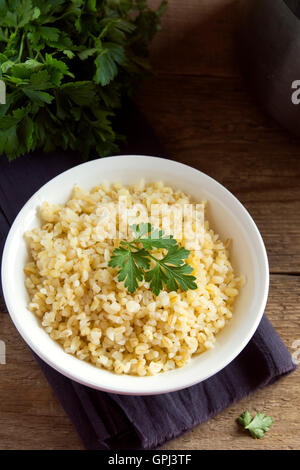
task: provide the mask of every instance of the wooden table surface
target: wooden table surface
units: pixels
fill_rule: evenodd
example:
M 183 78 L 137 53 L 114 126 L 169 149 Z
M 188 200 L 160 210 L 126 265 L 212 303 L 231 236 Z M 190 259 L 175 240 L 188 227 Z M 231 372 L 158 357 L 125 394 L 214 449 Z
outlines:
M 163 22 L 163 31 L 154 41 L 152 47 L 152 61 L 157 74 L 143 85 L 138 97 L 140 105 L 163 143 L 168 154 L 180 161 L 202 170 L 226 186 L 247 208 L 260 229 L 268 251 L 271 275 L 270 293 L 266 313 L 292 353 L 293 342 L 300 339 L 300 143 L 283 131 L 259 109 L 247 92 L 238 67 L 235 51 L 236 0 L 171 0 Z M 68 418 L 56 399 L 27 347 L 10 321 L 9 316 L 0 314 L 0 339 L 6 343 L 6 365 L 0 365 L 0 449 L 82 449 L 82 445 Z M 277 383 L 244 399 L 207 422 L 165 445 L 164 449 L 300 449 L 300 415 L 299 370 Z M 254 440 L 240 430 L 234 419 L 247 408 L 252 412 L 262 411 L 276 419 L 272 429 L 262 440 Z M 151 0 L 154 5 L 159 1 Z

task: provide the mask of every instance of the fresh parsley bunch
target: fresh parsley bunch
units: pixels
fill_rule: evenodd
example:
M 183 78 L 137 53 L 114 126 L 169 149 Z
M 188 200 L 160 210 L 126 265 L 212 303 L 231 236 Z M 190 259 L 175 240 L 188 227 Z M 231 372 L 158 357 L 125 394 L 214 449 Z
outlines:
M 118 150 L 118 137 L 112 120 L 121 104 L 122 97 L 130 95 L 134 90 L 139 79 L 149 72 L 147 53 L 148 44 L 160 27 L 160 19 L 168 1 L 162 0 L 160 7 L 155 11 L 149 8 L 145 0 L 0 0 L 0 79 L 5 82 L 7 91 L 6 104 L 0 105 L 0 155 L 4 153 L 11 159 L 35 149 L 51 151 L 58 147 L 80 151 L 86 159 L 91 155 L 106 156 Z
M 192 275 L 193 267 L 189 265 L 184 261 L 189 257 L 190 251 L 178 245 L 177 241 L 171 236 L 165 236 L 163 231 L 155 228 L 149 223 L 143 223 L 129 226 L 134 233 L 135 239 L 130 242 L 121 240 L 119 248 L 114 249 L 113 254 L 109 262 L 109 266 L 115 268 L 119 268 L 118 281 L 125 281 L 124 285 L 131 294 L 138 288 L 138 281 L 144 280 L 149 283 L 150 288 L 154 293 L 157 296 L 164 287 L 169 291 L 176 291 L 180 288 L 185 291 L 189 289 L 197 289 L 196 277 Z M 151 253 L 151 250 L 157 250 L 162 248 L 168 252 L 161 258 L 158 258 Z

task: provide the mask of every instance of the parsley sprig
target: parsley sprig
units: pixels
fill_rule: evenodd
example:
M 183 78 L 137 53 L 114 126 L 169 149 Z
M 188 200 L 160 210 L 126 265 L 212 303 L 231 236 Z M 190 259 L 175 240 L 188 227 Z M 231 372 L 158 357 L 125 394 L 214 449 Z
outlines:
M 258 439 L 263 438 L 265 433 L 269 430 L 274 421 L 271 416 L 265 416 L 264 413 L 258 412 L 253 419 L 248 409 L 236 420 L 244 427 L 244 429 L 248 430 L 253 438 Z
M 188 258 L 190 252 L 183 247 L 179 247 L 177 242 L 173 236 L 165 236 L 163 231 L 153 227 L 150 223 L 133 224 L 130 227 L 134 233 L 135 237 L 134 241 L 121 241 L 119 247 L 115 249 L 109 262 L 109 266 L 115 268 L 119 268 L 118 281 L 125 281 L 124 285 L 131 294 L 138 288 L 138 281 L 144 280 L 150 283 L 150 287 L 156 296 L 165 288 L 169 291 L 176 291 L 180 288 L 185 291 L 197 288 L 196 280 L 195 276 L 191 275 L 193 268 L 184 261 Z M 158 249 L 168 250 L 161 260 L 154 256 L 150 251 Z
M 155 10 L 149 7 L 146 0 L 0 0 L 0 79 L 6 84 L 6 104 L 0 104 L 0 155 L 5 154 L 10 160 L 36 149 L 52 151 L 56 148 L 71 149 L 79 152 L 85 157 L 110 155 L 118 151 L 118 145 L 123 139 L 118 133 L 115 120 L 124 98 L 134 92 L 141 77 L 149 74 L 150 67 L 147 59 L 149 43 L 160 28 L 160 20 L 168 0 L 162 0 L 160 6 Z

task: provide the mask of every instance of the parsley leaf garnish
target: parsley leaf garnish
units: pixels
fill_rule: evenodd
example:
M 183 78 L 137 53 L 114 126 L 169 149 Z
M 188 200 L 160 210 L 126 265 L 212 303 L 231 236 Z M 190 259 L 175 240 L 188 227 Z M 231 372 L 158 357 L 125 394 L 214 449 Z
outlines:
M 139 240 L 142 244 L 145 249 L 150 250 L 154 248 L 168 248 L 172 247 L 177 246 L 177 242 L 172 235 L 168 236 L 164 236 L 163 231 L 152 227 L 150 223 L 142 223 L 139 225 L 132 225 L 131 227 L 134 232 L 136 236 L 136 241 Z
M 251 415 L 247 409 L 245 412 L 241 414 L 237 421 L 247 430 L 249 431 L 253 438 L 258 439 L 263 438 L 265 433 L 269 430 L 274 421 L 271 416 L 266 416 L 260 412 L 256 414 L 253 419 Z
M 163 231 L 155 228 L 150 224 L 142 223 L 129 226 L 137 237 L 131 242 L 120 241 L 120 247 L 115 249 L 109 262 L 109 266 L 115 268 L 119 268 L 118 281 L 125 281 L 124 285 L 130 293 L 134 293 L 138 286 L 138 281 L 144 280 L 150 283 L 150 287 L 153 292 L 157 296 L 164 287 L 169 291 L 176 291 L 180 288 L 185 291 L 197 288 L 196 280 L 195 276 L 192 276 L 193 268 L 184 261 L 188 258 L 190 252 L 184 248 L 179 246 L 176 240 L 171 236 L 165 236 Z M 164 249 L 168 251 L 161 259 L 154 256 L 150 251 L 153 250 Z

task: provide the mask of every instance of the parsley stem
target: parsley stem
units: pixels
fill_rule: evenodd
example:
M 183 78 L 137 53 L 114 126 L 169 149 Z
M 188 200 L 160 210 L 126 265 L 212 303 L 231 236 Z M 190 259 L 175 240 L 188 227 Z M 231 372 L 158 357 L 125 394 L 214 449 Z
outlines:
M 135 241 L 131 242 L 123 241 L 122 239 L 121 243 L 122 245 L 126 245 L 128 248 L 132 248 L 138 250 L 138 249 L 139 248 L 134 245 Z
M 152 255 L 149 252 L 148 256 L 153 259 L 156 263 L 160 265 L 160 267 L 164 269 L 166 271 L 170 272 L 172 271 L 164 262 L 163 264 L 163 260 L 164 259 L 160 260 L 156 258 Z
M 31 58 L 33 58 L 33 54 L 31 46 L 27 36 L 26 37 L 26 43 L 30 59 Z
M 35 59 L 36 61 L 39 56 L 42 63 L 43 62 L 44 64 L 44 59 L 41 53 L 39 52 L 41 51 L 38 51 L 34 59 Z
M 18 57 L 17 62 L 21 62 L 22 55 L 23 53 L 24 43 L 25 37 L 25 33 L 22 34 L 22 35 L 20 47 L 19 53 Z

